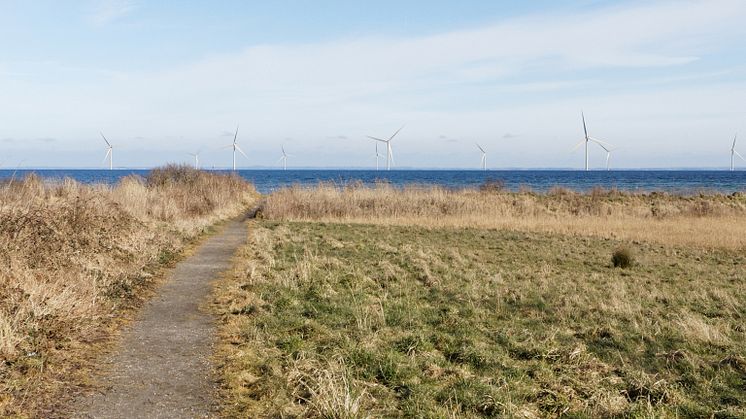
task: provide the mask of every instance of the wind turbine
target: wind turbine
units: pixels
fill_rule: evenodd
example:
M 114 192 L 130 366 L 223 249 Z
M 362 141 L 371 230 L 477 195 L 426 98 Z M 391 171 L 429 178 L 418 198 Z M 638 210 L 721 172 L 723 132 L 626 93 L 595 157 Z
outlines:
M 236 151 L 240 152 L 242 155 L 248 159 L 248 156 L 244 153 L 240 147 L 237 142 L 238 126 L 237 127 L 234 137 L 233 143 L 222 148 L 228 149 L 226 148 L 232 148 L 233 150 L 233 163 L 232 167 L 233 171 L 236 171 Z
M 586 123 L 583 112 L 580 113 L 582 118 L 584 133 L 584 139 L 579 142 L 574 148 L 575 149 L 584 143 L 585 143 L 585 171 L 589 171 L 589 143 L 594 142 L 607 151 L 607 170 L 608 168 L 608 161 L 610 157 L 610 151 L 611 145 L 605 142 L 593 137 L 589 136 Z
M 733 141 L 731 151 L 731 162 L 730 171 L 734 171 L 735 167 L 734 166 L 734 157 L 737 156 L 746 162 L 746 158 L 745 158 L 739 153 L 735 149 L 737 138 L 737 134 L 736 134 Z
M 485 171 L 487 170 L 486 162 L 487 158 L 486 152 L 477 142 L 476 145 L 481 152 L 482 154 L 480 164 L 482 169 Z
M 110 170 L 113 170 L 113 147 L 111 143 L 105 137 L 102 132 L 100 133 L 107 145 L 107 149 L 106 154 L 103 160 L 104 163 L 108 157 L 110 165 Z
M 194 157 L 195 161 L 195 166 L 194 164 L 195 169 L 199 169 L 199 156 L 201 152 L 202 151 L 198 151 L 195 153 L 186 153 L 189 155 Z
M 292 156 L 286 153 L 284 149 L 284 146 L 281 146 L 282 152 L 282 156 L 278 161 L 283 163 L 283 170 L 287 170 L 287 160 L 288 156 Z
M 380 170 L 379 169 L 379 157 L 384 157 L 379 153 L 378 146 L 378 142 L 376 142 L 375 145 L 375 151 L 376 167 L 376 171 Z
M 385 143 L 387 148 L 386 158 L 386 162 L 387 170 L 390 170 L 391 165 L 394 161 L 393 153 L 391 145 L 391 142 L 394 138 L 405 126 L 401 126 L 388 140 L 370 136 L 367 137 L 376 141 Z

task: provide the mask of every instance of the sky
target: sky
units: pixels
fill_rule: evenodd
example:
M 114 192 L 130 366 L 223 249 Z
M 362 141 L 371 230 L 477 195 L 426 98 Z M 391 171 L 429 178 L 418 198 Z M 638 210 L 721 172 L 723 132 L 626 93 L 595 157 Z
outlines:
M 375 143 L 365 136 L 387 137 L 405 125 L 392 143 L 397 168 L 478 168 L 481 156 L 475 142 L 487 150 L 489 168 L 582 168 L 583 148 L 572 149 L 583 137 L 581 111 L 585 114 L 590 134 L 613 145 L 611 168 L 727 168 L 734 134 L 742 132 L 741 154 L 746 154 L 746 2 L 741 0 L 613 1 L 379 0 L 375 2 L 318 0 L 250 1 L 0 0 L 0 167 L 104 167 L 105 144 L 100 131 L 113 143 L 115 167 L 151 167 L 166 163 L 192 161 L 188 153 L 199 152 L 204 167 L 228 167 L 232 161 L 229 146 L 239 125 L 238 143 L 248 156 L 237 159 L 240 167 L 279 167 L 282 145 L 289 155 L 288 167 L 375 167 Z M 607 152 L 591 144 L 590 167 L 604 167 Z

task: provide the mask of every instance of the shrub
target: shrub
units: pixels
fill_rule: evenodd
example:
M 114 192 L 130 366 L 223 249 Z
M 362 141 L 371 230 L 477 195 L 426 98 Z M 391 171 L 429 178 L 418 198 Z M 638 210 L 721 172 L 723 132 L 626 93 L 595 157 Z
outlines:
M 633 253 L 630 248 L 624 247 L 620 247 L 615 250 L 612 254 L 612 262 L 614 267 L 626 268 L 631 267 L 634 263 L 634 257 Z
M 149 187 L 157 187 L 174 184 L 185 185 L 191 185 L 195 183 L 201 172 L 198 170 L 189 166 L 181 164 L 170 164 L 163 167 L 155 168 L 150 171 L 146 177 L 146 182 Z
M 482 183 L 479 187 L 479 191 L 487 193 L 497 193 L 505 191 L 506 185 L 504 181 L 500 179 L 489 179 Z

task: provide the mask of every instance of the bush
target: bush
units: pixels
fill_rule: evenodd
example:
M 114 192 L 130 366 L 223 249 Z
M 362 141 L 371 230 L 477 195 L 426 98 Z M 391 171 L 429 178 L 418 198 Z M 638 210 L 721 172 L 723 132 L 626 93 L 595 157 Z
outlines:
M 170 164 L 163 167 L 155 168 L 150 171 L 146 177 L 147 186 L 152 187 L 157 187 L 175 184 L 182 185 L 190 185 L 196 182 L 200 175 L 201 171 L 190 166 L 182 164 Z
M 479 191 L 487 193 L 497 193 L 502 192 L 506 190 L 506 185 L 504 181 L 500 179 L 489 179 L 479 186 Z
M 621 247 L 612 252 L 612 262 L 614 267 L 626 268 L 631 267 L 634 263 L 634 256 L 632 252 L 629 248 L 625 247 Z

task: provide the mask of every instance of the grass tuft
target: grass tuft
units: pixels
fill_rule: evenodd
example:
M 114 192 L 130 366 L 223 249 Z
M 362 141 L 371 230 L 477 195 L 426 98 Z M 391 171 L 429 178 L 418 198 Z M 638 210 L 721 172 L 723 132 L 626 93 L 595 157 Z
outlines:
M 626 247 L 620 247 L 614 250 L 611 257 L 611 260 L 614 267 L 618 267 L 624 269 L 634 266 L 635 260 L 634 253 L 630 248 L 625 246 Z

